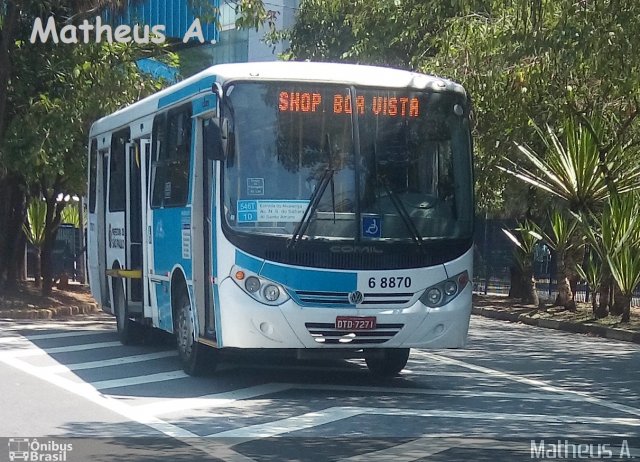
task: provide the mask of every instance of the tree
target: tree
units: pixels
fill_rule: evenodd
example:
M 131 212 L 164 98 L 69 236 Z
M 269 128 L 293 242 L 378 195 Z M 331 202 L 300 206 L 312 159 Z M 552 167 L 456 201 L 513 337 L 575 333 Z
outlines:
M 441 2 L 404 0 L 379 2 L 327 0 L 305 0 L 301 3 L 296 25 L 286 36 L 291 42 L 288 58 L 335 60 L 399 66 L 451 78 L 462 83 L 473 97 L 475 120 L 475 152 L 476 194 L 479 209 L 494 213 L 520 215 L 524 212 L 537 213 L 537 195 L 526 186 L 497 171 L 505 156 L 513 156 L 512 143 L 526 141 L 533 151 L 542 151 L 544 147 L 529 120 L 534 117 L 538 124 L 558 127 L 570 115 L 602 114 L 603 130 L 599 145 L 606 158 L 606 148 L 620 141 L 624 143 L 640 131 L 636 118 L 640 93 L 640 74 L 637 62 L 629 59 L 634 53 L 636 37 L 640 36 L 640 3 L 609 0 L 544 2 L 540 0 Z
M 543 239 L 540 228 L 533 222 L 529 220 L 524 220 L 515 230 L 517 234 L 505 229 L 502 230 L 507 236 L 516 246 L 514 252 L 514 256 L 520 272 L 524 289 L 522 296 L 522 302 L 539 306 L 539 299 L 537 291 L 533 268 L 533 258 L 536 245 Z
M 557 289 L 558 293 L 554 305 L 559 306 L 563 306 L 572 311 L 576 311 L 576 306 L 570 284 L 569 279 L 572 275 L 573 268 L 568 264 L 566 257 L 567 251 L 571 249 L 573 245 L 572 240 L 578 222 L 577 219 L 567 217 L 556 209 L 549 215 L 549 224 L 550 232 L 543 234 L 543 240 L 555 251 Z

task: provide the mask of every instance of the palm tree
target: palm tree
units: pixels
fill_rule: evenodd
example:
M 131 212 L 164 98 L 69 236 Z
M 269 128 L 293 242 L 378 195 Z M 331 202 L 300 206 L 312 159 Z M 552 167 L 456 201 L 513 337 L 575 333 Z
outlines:
M 23 226 L 23 230 L 27 238 L 28 242 L 32 244 L 37 250 L 36 255 L 35 282 L 39 287 L 41 280 L 41 249 L 44 244 L 45 236 L 46 212 L 47 206 L 46 202 L 38 198 L 31 201 L 27 210 L 27 218 L 26 222 Z
M 604 200 L 613 194 L 620 194 L 640 187 L 640 167 L 634 153 L 617 145 L 613 146 L 603 155 L 597 135 L 599 129 L 578 124 L 572 119 L 568 119 L 563 125 L 564 145 L 550 126 L 546 126 L 546 134 L 538 127 L 534 125 L 547 149 L 544 154 L 537 153 L 526 145 L 516 143 L 517 150 L 535 167 L 535 171 L 509 159 L 505 159 L 509 165 L 501 169 L 532 185 L 566 201 L 569 209 L 576 213 L 593 213 L 601 209 Z
M 576 123 L 574 119 L 568 119 L 563 126 L 564 144 L 551 127 L 547 126 L 545 132 L 536 126 L 537 131 L 547 149 L 544 154 L 537 153 L 526 145 L 516 144 L 518 151 L 535 168 L 529 168 L 507 158 L 507 167 L 500 167 L 505 171 L 538 188 L 565 201 L 570 211 L 585 218 L 581 221 L 586 226 L 585 232 L 595 237 L 606 232 L 603 228 L 601 233 L 598 227 L 611 227 L 607 220 L 598 220 L 607 200 L 611 203 L 618 196 L 640 188 L 640 164 L 634 151 L 620 144 L 621 133 L 615 142 L 605 146 L 600 141 L 603 137 L 602 124 L 593 123 L 584 117 L 583 124 Z M 605 274 L 610 268 L 614 279 L 612 263 L 618 265 L 617 276 L 627 284 L 634 278 L 620 278 L 627 271 L 633 273 L 633 267 L 623 270 L 621 265 L 634 263 L 632 255 L 628 255 L 624 258 L 609 253 L 613 247 L 597 247 L 596 240 L 591 239 L 591 244 L 598 250 L 601 261 L 608 263 L 602 267 L 603 274 L 600 297 L 600 309 L 606 309 L 610 284 Z
M 592 221 L 596 226 L 586 228 L 587 236 L 593 248 L 597 253 L 599 258 L 606 263 L 605 269 L 609 271 L 617 286 L 614 302 L 610 309 L 610 313 L 614 315 L 622 315 L 622 322 L 628 322 L 630 317 L 630 305 L 633 292 L 640 282 L 640 193 L 632 192 L 610 198 L 600 220 L 592 216 Z M 603 302 L 601 294 L 601 306 Z
M 589 253 L 586 265 L 580 264 L 577 265 L 576 269 L 580 277 L 586 281 L 591 290 L 592 315 L 596 320 L 607 316 L 606 304 L 598 303 L 598 299 L 597 294 L 600 289 L 603 279 L 603 269 L 604 265 L 597 256 L 597 252 L 592 248 Z
M 522 298 L 523 303 L 538 305 L 539 301 L 533 269 L 533 260 L 535 247 L 542 239 L 542 235 L 539 227 L 533 222 L 529 220 L 524 220 L 515 230 L 517 234 L 505 229 L 502 230 L 508 238 L 517 246 L 514 252 L 514 256 L 522 276 L 525 288 Z
M 566 257 L 567 251 L 573 247 L 572 238 L 576 229 L 578 221 L 574 218 L 570 219 L 566 217 L 558 210 L 554 210 L 552 214 L 549 216 L 550 232 L 543 235 L 544 241 L 555 251 L 556 261 L 556 276 L 558 293 L 554 305 L 557 306 L 563 306 L 573 312 L 576 308 L 569 280 L 571 276 L 571 269 L 567 263 Z

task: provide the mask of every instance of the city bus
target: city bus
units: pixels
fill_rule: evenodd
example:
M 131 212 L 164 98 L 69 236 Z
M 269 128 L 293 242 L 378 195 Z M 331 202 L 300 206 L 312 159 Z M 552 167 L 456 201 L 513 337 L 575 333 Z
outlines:
M 214 368 L 223 349 L 282 349 L 302 357 L 362 358 L 375 376 L 395 376 L 405 367 L 411 348 L 457 348 L 465 346 L 471 311 L 472 236 L 474 215 L 470 99 L 463 86 L 442 78 L 390 68 L 329 63 L 273 62 L 216 65 L 95 122 L 90 129 L 88 173 L 88 267 L 92 294 L 105 311 L 115 315 L 119 338 L 125 345 L 140 340 L 146 329 L 155 328 L 175 334 L 179 356 L 185 371 L 193 376 Z

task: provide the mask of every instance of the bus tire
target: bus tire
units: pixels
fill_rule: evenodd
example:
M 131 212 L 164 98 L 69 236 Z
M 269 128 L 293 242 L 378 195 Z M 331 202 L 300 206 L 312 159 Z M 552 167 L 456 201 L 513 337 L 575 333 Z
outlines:
M 191 376 L 198 376 L 215 371 L 217 351 L 212 349 L 198 342 L 193 319 L 193 310 L 185 287 L 176 298 L 176 313 L 175 332 L 178 352 L 184 371 Z
M 130 318 L 127 301 L 126 300 L 124 286 L 121 280 L 114 279 L 113 286 L 114 311 L 116 318 L 116 323 L 119 340 L 124 345 L 131 345 L 139 343 L 142 341 L 142 326 L 137 323 Z
M 410 352 L 410 348 L 395 348 L 391 349 L 385 349 L 381 350 L 383 357 L 375 356 L 365 358 L 367 366 L 371 374 L 375 376 L 388 378 L 397 376 L 405 367 L 409 357 Z

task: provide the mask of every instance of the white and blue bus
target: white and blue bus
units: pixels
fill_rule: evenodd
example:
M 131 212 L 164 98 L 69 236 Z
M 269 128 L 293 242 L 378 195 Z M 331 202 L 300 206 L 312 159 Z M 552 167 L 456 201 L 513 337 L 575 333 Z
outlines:
M 273 62 L 217 65 L 95 122 L 90 130 L 88 180 L 88 259 L 92 294 L 104 310 L 115 315 L 122 343 L 136 342 L 145 328 L 155 327 L 175 334 L 183 369 L 193 375 L 215 366 L 221 348 L 293 350 L 300 356 L 327 355 L 364 358 L 372 374 L 387 376 L 398 374 L 406 364 L 410 348 L 457 348 L 465 345 L 471 312 L 473 205 L 472 145 L 470 134 L 470 99 L 461 85 L 439 78 L 395 69 L 330 63 Z

